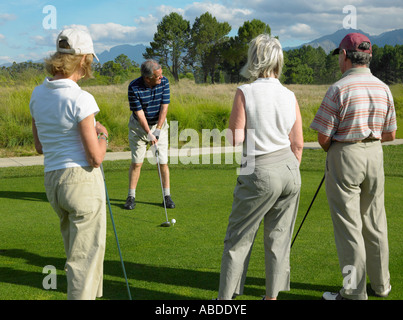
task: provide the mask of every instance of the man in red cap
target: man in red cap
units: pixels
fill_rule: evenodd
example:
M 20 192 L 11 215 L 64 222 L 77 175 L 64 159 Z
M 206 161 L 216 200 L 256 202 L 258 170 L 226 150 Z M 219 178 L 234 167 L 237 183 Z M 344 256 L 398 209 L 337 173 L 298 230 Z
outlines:
M 327 153 L 326 170 L 326 191 L 334 229 L 335 241 L 341 270 L 344 277 L 343 288 L 337 293 L 325 292 L 322 298 L 326 300 L 341 300 L 346 299 L 367 300 L 366 279 L 367 272 L 375 295 L 387 297 L 391 290 L 389 268 L 389 256 L 386 215 L 384 205 L 384 178 L 382 142 L 394 140 L 397 127 L 393 97 L 387 85 L 372 75 L 369 66 L 372 55 L 371 41 L 364 35 L 359 33 L 350 33 L 341 42 L 338 48 L 332 54 L 339 54 L 339 65 L 343 74 L 341 79 L 329 88 L 311 125 L 312 129 L 318 131 L 318 142 Z

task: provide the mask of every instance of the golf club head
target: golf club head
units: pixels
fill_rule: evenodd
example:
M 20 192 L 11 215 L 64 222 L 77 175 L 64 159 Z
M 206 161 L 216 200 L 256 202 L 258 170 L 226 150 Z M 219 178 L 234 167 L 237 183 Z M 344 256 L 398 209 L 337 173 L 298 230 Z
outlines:
M 166 221 L 162 223 L 161 226 L 162 227 L 170 227 L 171 225 L 172 224 L 168 221 Z

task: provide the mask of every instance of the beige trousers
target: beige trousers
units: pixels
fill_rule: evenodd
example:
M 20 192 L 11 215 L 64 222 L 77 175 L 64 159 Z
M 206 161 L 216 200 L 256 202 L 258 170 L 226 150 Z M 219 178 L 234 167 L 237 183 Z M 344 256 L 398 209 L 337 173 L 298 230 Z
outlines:
M 45 173 L 45 186 L 48 199 L 53 208 L 60 218 L 60 226 L 67 258 L 65 268 L 67 275 L 67 299 L 72 300 L 93 300 L 97 297 L 101 297 L 103 292 L 103 266 L 106 238 L 106 197 L 103 177 L 100 169 L 89 167 L 74 167 Z
M 384 205 L 384 184 L 383 151 L 380 141 L 359 143 L 333 143 L 328 152 L 326 168 L 326 191 L 334 228 L 335 241 L 341 270 L 343 274 L 343 288 L 340 293 L 346 298 L 360 300 L 367 300 L 366 283 L 366 274 L 368 274 L 372 288 L 377 292 L 382 292 L 388 289 L 390 280 L 389 269 L 389 256 L 386 215 Z
M 260 224 L 264 219 L 264 238 L 266 277 L 266 296 L 277 297 L 279 291 L 290 291 L 290 264 L 289 260 L 291 240 L 298 209 L 301 181 L 298 161 L 290 151 L 290 158 L 272 164 L 256 165 L 253 173 L 249 175 L 240 175 L 237 180 L 237 184 L 234 191 L 234 197 L 232 211 L 230 215 L 225 240 L 221 266 L 220 283 L 218 299 L 229 300 L 235 295 L 242 294 L 253 243 L 255 239 Z

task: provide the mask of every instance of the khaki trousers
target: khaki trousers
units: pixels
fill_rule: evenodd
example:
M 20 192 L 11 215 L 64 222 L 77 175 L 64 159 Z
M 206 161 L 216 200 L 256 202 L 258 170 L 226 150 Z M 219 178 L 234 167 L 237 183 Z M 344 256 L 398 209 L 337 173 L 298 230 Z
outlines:
M 366 274 L 368 273 L 372 288 L 377 292 L 382 292 L 388 289 L 390 280 L 389 269 L 389 256 L 386 215 L 384 205 L 384 182 L 383 153 L 381 141 L 359 143 L 333 143 L 328 152 L 327 158 L 326 181 L 326 191 L 334 228 L 335 241 L 341 270 L 344 277 L 344 286 L 340 293 L 346 298 L 363 300 L 367 299 L 366 284 Z
M 103 292 L 103 266 L 106 238 L 106 198 L 103 177 L 100 168 L 84 167 L 75 167 L 45 173 L 45 186 L 48 199 L 53 208 L 60 218 L 60 226 L 67 258 L 65 268 L 67 275 L 67 299 L 72 300 L 93 300 L 97 297 L 101 297 Z
M 264 239 L 266 274 L 266 296 L 277 297 L 279 291 L 290 291 L 290 265 L 289 260 L 291 240 L 298 208 L 301 183 L 299 164 L 292 152 L 288 159 L 272 164 L 256 165 L 253 174 L 238 176 L 237 183 L 234 192 L 234 198 L 224 243 L 224 250 L 222 258 L 219 293 L 218 298 L 228 300 L 235 295 L 242 294 L 253 243 L 255 239 L 260 223 L 264 218 Z

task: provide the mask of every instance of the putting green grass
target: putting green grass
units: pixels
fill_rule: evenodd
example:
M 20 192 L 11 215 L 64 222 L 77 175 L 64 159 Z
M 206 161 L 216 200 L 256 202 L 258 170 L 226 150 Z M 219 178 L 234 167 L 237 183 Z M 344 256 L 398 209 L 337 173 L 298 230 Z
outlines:
M 178 299 L 209 300 L 217 296 L 221 257 L 228 216 L 232 206 L 232 195 L 236 180 L 236 164 L 206 165 L 171 165 L 171 194 L 178 208 L 168 211 L 169 219 L 175 218 L 177 222 L 173 227 L 163 228 L 159 226 L 165 219 L 157 168 L 149 164 L 144 166 L 136 194 L 137 206 L 132 212 L 122 209 L 127 193 L 129 161 L 106 161 L 104 167 L 109 196 L 132 295 L 133 300 L 174 300 Z M 66 300 L 66 278 L 63 270 L 65 258 L 58 218 L 47 201 L 43 184 L 43 166 L 0 169 L 0 300 Z M 342 279 L 339 269 L 332 228 L 325 192 L 323 185 L 291 251 L 291 291 L 280 293 L 279 300 L 320 299 L 324 291 L 337 291 L 342 285 Z M 403 180 L 401 168 L 403 147 L 385 147 L 386 189 L 386 206 L 389 229 L 391 279 L 393 288 L 388 300 L 400 300 L 403 296 L 403 271 L 402 211 L 403 195 L 400 191 Z M 107 244 L 104 268 L 104 295 L 102 299 L 108 300 L 127 299 L 127 293 L 111 221 L 108 212 Z M 323 175 L 325 154 L 319 150 L 306 150 L 301 168 L 302 184 L 300 207 L 295 230 L 297 230 Z M 263 232 L 261 227 L 257 236 L 250 261 L 244 295 L 236 299 L 260 300 L 265 291 Z M 43 290 L 42 282 L 46 275 L 41 272 L 47 264 L 57 268 L 57 290 Z M 373 296 L 369 289 L 369 300 L 381 299 Z

